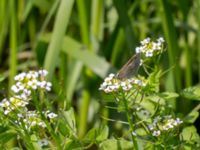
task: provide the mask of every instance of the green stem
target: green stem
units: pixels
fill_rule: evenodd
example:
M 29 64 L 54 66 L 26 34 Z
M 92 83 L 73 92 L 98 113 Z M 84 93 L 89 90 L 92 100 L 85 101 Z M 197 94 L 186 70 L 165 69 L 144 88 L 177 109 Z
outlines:
M 13 85 L 14 81 L 14 76 L 16 75 L 17 69 L 17 21 L 16 4 L 17 4 L 16 1 L 12 0 L 10 2 L 10 12 L 11 16 L 10 16 L 11 21 L 10 26 L 10 52 L 9 67 L 10 67 L 9 70 L 10 74 L 9 79 L 9 90 L 12 85 Z M 8 92 L 11 93 L 11 91 Z
M 135 137 L 132 133 L 134 132 L 134 128 L 133 123 L 131 117 L 129 113 L 128 107 L 127 100 L 125 97 L 125 95 L 123 95 L 123 100 L 125 108 L 126 115 L 131 131 L 131 135 L 133 144 L 136 150 L 138 150 L 138 147 L 137 142 Z
M 198 58 L 197 56 L 198 62 L 198 64 L 199 68 L 198 66 L 199 71 L 198 69 L 199 73 L 199 82 L 200 80 L 200 11 L 198 11 L 197 10 L 199 10 L 200 6 L 200 0 L 198 0 L 196 1 L 197 7 L 196 8 L 197 16 L 198 26 L 198 31 L 197 29 L 198 33 L 197 35 L 198 41 Z

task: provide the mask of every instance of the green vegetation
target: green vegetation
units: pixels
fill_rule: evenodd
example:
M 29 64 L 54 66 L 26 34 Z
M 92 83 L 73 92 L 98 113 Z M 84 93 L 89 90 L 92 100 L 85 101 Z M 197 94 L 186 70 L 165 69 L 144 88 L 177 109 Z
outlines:
M 41 0 L 8 0 L 0 0 L 0 7 L 0 94 L 0 149 L 73 149 L 100 149 L 104 150 L 111 149 L 161 149 L 199 149 L 200 143 L 199 131 L 200 87 L 200 1 L 179 0 L 175 1 L 169 0 L 105 0 Z M 117 74 L 121 67 L 137 52 L 137 47 L 141 44 L 147 48 L 140 51 L 142 62 L 137 74 L 131 78 Z M 162 36 L 165 42 L 161 42 L 161 47 L 154 52 L 152 44 Z M 169 122 L 173 124 L 173 128 L 164 132 L 163 128 Z M 107 85 L 107 80 L 115 87 Z M 149 42 L 147 37 L 152 38 Z

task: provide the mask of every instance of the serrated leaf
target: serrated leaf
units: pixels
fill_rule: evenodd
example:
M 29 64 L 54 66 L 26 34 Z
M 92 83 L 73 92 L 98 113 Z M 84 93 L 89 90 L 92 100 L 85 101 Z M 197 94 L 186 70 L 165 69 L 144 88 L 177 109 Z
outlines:
M 184 89 L 181 93 L 182 96 L 188 99 L 195 100 L 196 100 L 200 101 L 200 85 L 198 85 Z

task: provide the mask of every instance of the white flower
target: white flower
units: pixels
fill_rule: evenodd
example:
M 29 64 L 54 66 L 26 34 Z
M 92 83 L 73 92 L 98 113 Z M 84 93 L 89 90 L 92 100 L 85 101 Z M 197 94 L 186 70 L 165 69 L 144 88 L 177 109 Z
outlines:
M 19 74 L 14 77 L 14 80 L 19 81 L 23 80 L 25 78 L 26 74 L 26 73 L 23 72 Z
M 126 86 L 126 82 L 121 82 L 121 86 L 124 87 Z
M 153 131 L 152 135 L 155 136 L 159 136 L 161 134 L 160 130 L 155 131 L 157 130 Z
M 6 99 L 3 99 L 0 103 L 0 107 L 9 107 L 10 106 L 10 102 Z
M 153 55 L 153 51 L 147 51 L 145 54 L 146 57 L 152 57 Z
M 28 86 L 35 90 L 37 89 L 37 85 L 38 81 L 35 79 L 31 80 L 29 80 L 27 84 L 28 84 Z
M 38 145 L 41 147 L 46 146 L 50 143 L 49 142 L 47 139 L 42 139 L 38 141 Z
M 5 116 L 6 115 L 10 112 L 11 112 L 11 109 L 6 109 L 4 112 Z
M 38 71 L 39 75 L 40 75 L 44 77 L 47 76 L 48 72 L 47 70 L 40 70 Z
M 140 53 L 141 51 L 141 47 L 136 47 L 135 50 L 136 53 Z
M 38 123 L 38 125 L 44 128 L 46 127 L 46 124 L 42 121 Z
M 154 126 L 153 125 L 149 125 L 148 127 L 150 131 L 154 130 Z
M 11 88 L 11 90 L 15 93 L 17 93 L 21 90 L 15 85 L 14 84 Z
M 52 84 L 50 82 L 42 81 L 41 82 L 37 82 L 37 86 L 38 86 L 43 89 L 46 89 L 48 91 L 52 90 L 51 89 Z
M 26 76 L 28 79 L 32 79 L 30 78 L 34 79 L 38 77 L 38 72 L 34 71 L 29 71 Z
M 164 40 L 161 36 L 160 38 L 157 39 L 156 42 L 153 41 L 149 38 L 147 38 L 143 40 L 140 42 L 141 44 L 140 46 L 135 48 L 136 53 L 141 53 L 145 54 L 145 57 L 154 57 L 152 56 L 162 52 Z M 155 52 L 157 53 L 154 53 Z
M 112 79 L 112 78 L 116 75 L 112 73 L 108 75 L 110 76 L 109 77 Z
M 148 37 L 142 41 L 141 42 L 142 45 L 148 44 L 149 43 L 151 39 Z
M 48 113 L 47 116 L 51 119 L 56 118 L 58 115 L 52 112 L 50 113 Z
M 23 118 L 24 117 L 23 114 L 19 113 L 16 115 L 20 118 Z
M 30 95 L 31 95 L 31 91 L 26 89 L 24 89 L 20 96 L 22 99 L 27 100 L 28 100 Z
M 163 37 L 161 37 L 156 40 L 160 43 L 164 43 L 165 41 Z
M 176 118 L 175 122 L 178 124 L 182 124 L 183 122 L 183 121 L 179 119 L 181 118 Z
M 137 134 L 134 130 L 132 133 L 133 136 L 137 136 Z

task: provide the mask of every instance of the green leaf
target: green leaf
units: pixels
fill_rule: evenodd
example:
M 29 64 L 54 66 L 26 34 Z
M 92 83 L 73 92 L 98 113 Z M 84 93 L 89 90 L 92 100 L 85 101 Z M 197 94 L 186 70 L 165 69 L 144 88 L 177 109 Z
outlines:
M 180 96 L 178 95 L 180 94 L 178 94 L 174 92 L 162 92 L 164 93 L 160 93 L 159 96 L 167 100 L 174 99 Z
M 127 1 L 114 0 L 113 3 L 114 4 L 118 14 L 119 18 L 120 25 L 124 30 L 125 35 L 127 44 L 129 48 L 130 49 L 134 49 L 135 47 L 135 38 L 131 22 L 130 18 L 128 14 L 128 8 Z
M 51 41 L 49 44 L 49 45 L 45 59 L 44 66 L 44 68 L 48 70 L 49 72 L 49 79 L 52 79 L 53 73 L 56 66 L 56 62 L 58 61 L 59 55 L 60 50 L 62 45 L 63 39 L 65 35 L 65 32 L 67 28 L 69 21 L 69 19 L 71 15 L 72 9 L 74 2 L 74 0 L 62 0 L 58 9 L 58 13 L 57 13 L 54 27 L 52 37 L 51 36 Z
M 106 126 L 102 126 L 104 127 L 97 128 L 93 128 L 89 131 L 88 132 L 84 138 L 85 141 L 88 142 L 86 141 L 91 141 L 96 142 L 94 141 L 100 142 L 107 139 L 108 138 L 109 128 Z
M 69 74 L 68 79 L 66 83 L 66 87 L 67 99 L 68 100 L 70 101 L 72 98 L 75 88 L 76 88 L 77 82 L 80 76 L 83 64 L 82 66 L 82 63 L 80 61 L 76 61 L 74 64 L 73 68 L 71 68 L 71 72 Z
M 162 71 L 157 68 L 155 68 L 155 70 L 149 75 L 148 80 L 147 92 L 152 93 L 152 92 L 154 93 L 157 92 L 155 93 L 159 92 L 160 80 L 159 82 L 162 72 Z
M 194 126 L 190 126 L 185 128 L 184 128 L 181 134 L 181 135 L 183 138 L 183 140 L 188 141 L 199 141 L 200 139 L 199 134 L 198 136 L 197 130 Z
M 73 140 L 68 138 L 67 137 L 66 142 L 64 145 L 63 149 L 66 150 L 82 150 L 82 146 L 80 142 L 73 139 Z
M 0 75 L 0 82 L 4 81 L 5 80 L 5 76 L 1 74 Z
M 95 73 L 99 76 L 103 78 L 106 77 L 107 74 L 111 72 L 116 72 L 116 70 L 104 59 L 106 58 L 101 57 L 94 53 L 90 51 L 83 45 L 77 41 L 71 38 L 72 37 L 65 36 L 63 40 L 62 49 L 62 51 L 66 53 L 70 56 L 80 61 L 89 68 Z M 46 34 L 42 37 L 41 41 L 44 42 L 49 42 L 49 40 L 50 34 Z
M 73 108 L 71 108 L 67 111 L 63 111 L 62 113 L 64 117 L 66 125 L 67 129 L 68 128 L 70 136 L 71 135 L 72 135 L 76 136 L 77 130 L 76 126 L 76 122 Z
M 185 97 L 185 98 L 193 100 L 197 100 L 200 101 L 200 85 L 198 85 L 184 89 L 181 93 L 181 96 Z
M 195 111 L 190 112 L 186 117 L 185 116 L 184 122 L 190 123 L 194 123 L 198 117 L 199 116 L 199 112 Z
M 147 100 L 145 102 L 147 101 L 148 103 L 148 100 L 152 102 L 157 104 L 158 103 L 162 105 L 164 105 L 166 103 L 164 98 L 163 98 L 158 95 L 151 95 L 149 96 L 148 96 L 143 99 Z
M 11 139 L 16 137 L 16 133 L 13 131 L 8 131 L 10 130 L 6 131 L 0 134 L 0 145 L 3 144 L 4 144 L 11 140 Z
M 133 150 L 133 146 L 132 142 L 121 139 L 118 140 L 114 139 L 109 139 L 105 141 L 100 144 L 100 148 L 98 149 L 103 150 Z

